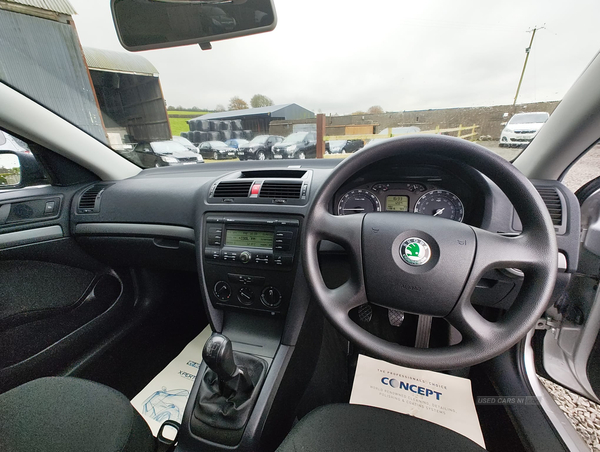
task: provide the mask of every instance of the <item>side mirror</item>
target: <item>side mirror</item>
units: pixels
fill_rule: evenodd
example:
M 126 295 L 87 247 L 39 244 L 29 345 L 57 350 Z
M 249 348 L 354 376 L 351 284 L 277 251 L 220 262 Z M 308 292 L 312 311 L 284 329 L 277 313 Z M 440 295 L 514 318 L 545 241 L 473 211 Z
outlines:
M 12 153 L 0 153 L 0 188 L 15 188 L 21 185 L 21 168 L 18 156 Z
M 32 154 L 22 152 L 6 151 L 0 150 L 0 189 L 12 189 L 25 187 L 35 185 L 39 185 L 48 183 L 41 168 Z

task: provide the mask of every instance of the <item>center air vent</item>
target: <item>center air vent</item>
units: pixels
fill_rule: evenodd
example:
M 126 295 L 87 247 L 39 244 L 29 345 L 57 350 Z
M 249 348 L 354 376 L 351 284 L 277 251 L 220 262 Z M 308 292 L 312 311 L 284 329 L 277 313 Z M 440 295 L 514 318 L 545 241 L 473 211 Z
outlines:
M 252 181 L 224 181 L 219 183 L 215 190 L 213 197 L 235 198 L 236 197 L 248 197 Z
M 77 206 L 77 212 L 81 214 L 91 213 L 95 213 L 99 212 L 100 208 L 100 199 L 104 190 L 109 187 L 105 185 L 94 185 L 83 192 L 79 199 Z
M 541 196 L 550 214 L 552 221 L 553 225 L 558 226 L 562 226 L 562 205 L 560 197 L 557 191 L 554 187 L 535 187 Z
M 259 197 L 263 198 L 290 199 L 299 199 L 301 195 L 302 182 L 271 182 L 265 181 L 262 185 Z

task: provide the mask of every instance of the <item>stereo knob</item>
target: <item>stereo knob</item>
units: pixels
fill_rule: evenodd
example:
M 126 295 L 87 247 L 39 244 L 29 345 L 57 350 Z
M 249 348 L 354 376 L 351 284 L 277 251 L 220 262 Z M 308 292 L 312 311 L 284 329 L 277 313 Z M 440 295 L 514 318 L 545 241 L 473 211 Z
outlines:
M 223 301 L 227 301 L 230 299 L 231 295 L 231 289 L 228 283 L 224 281 L 220 281 L 215 284 L 215 285 L 213 290 L 215 295 L 218 300 Z
M 281 302 L 281 298 L 282 298 L 281 294 L 277 288 L 271 286 L 265 288 L 262 292 L 260 297 L 261 301 L 265 306 L 273 308 L 277 307 Z
M 239 258 L 241 262 L 245 264 L 246 263 L 250 262 L 252 256 L 250 252 L 246 251 L 242 251 L 244 252 L 241 252 Z

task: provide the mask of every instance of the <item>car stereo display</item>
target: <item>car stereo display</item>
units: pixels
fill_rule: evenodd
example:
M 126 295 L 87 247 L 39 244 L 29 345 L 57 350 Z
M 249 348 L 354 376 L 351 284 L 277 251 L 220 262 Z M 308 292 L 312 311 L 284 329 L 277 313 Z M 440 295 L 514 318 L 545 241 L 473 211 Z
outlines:
M 409 207 L 409 200 L 408 196 L 388 196 L 386 199 L 386 205 L 385 207 L 386 211 L 399 211 L 404 212 L 408 211 Z
M 247 247 L 256 248 L 273 249 L 273 238 L 274 234 L 273 232 L 257 231 L 241 230 L 227 229 L 226 236 L 225 245 L 228 246 Z

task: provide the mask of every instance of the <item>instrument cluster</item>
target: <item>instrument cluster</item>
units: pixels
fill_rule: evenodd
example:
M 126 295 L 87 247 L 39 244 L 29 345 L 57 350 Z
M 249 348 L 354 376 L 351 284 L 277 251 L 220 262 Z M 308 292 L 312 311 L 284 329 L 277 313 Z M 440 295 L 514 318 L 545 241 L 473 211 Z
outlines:
M 427 182 L 397 181 L 399 182 L 377 182 L 365 184 L 352 188 L 342 193 L 336 200 L 334 211 L 338 215 L 347 215 L 359 213 L 382 212 L 411 212 L 443 218 L 461 222 L 465 217 L 465 208 L 462 200 L 454 193 L 438 185 Z

